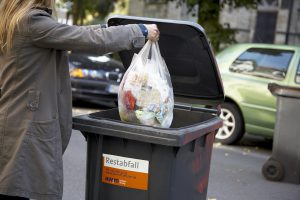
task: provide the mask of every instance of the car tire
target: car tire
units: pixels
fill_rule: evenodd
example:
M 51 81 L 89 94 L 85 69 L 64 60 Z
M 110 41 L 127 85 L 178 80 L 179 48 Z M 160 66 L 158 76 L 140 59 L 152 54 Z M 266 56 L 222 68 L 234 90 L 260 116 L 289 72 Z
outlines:
M 226 145 L 233 144 L 237 143 L 244 135 L 244 122 L 241 113 L 239 109 L 236 105 L 232 103 L 226 102 L 221 105 L 221 111 L 220 118 L 223 119 L 223 127 L 220 128 L 217 133 L 215 141 Z

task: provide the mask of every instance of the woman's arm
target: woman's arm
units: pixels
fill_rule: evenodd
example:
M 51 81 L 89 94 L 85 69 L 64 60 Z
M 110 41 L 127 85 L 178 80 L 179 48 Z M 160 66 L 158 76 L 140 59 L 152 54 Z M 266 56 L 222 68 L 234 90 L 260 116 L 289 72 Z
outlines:
M 130 25 L 110 27 L 106 28 L 95 28 L 80 26 L 72 26 L 56 22 L 47 12 L 38 10 L 33 10 L 29 17 L 28 24 L 29 37 L 30 36 L 34 45 L 44 48 L 51 48 L 61 50 L 69 50 L 101 54 L 134 48 L 142 47 L 145 43 L 145 39 L 138 25 L 134 24 Z

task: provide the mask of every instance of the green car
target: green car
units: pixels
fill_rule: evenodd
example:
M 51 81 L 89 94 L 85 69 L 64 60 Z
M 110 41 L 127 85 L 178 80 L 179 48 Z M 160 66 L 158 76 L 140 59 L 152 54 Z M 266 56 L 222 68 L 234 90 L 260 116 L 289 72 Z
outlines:
M 258 135 L 271 139 L 273 135 L 276 117 L 276 97 L 272 95 L 268 88 L 268 84 L 271 83 L 296 87 L 300 87 L 300 47 L 283 45 L 253 44 L 237 44 L 229 47 L 215 56 L 219 67 L 224 86 L 225 96 L 225 102 L 222 106 L 220 117 L 224 120 L 224 125 L 218 132 L 216 136 L 216 141 L 226 144 L 233 144 L 237 142 L 243 137 L 244 133 Z

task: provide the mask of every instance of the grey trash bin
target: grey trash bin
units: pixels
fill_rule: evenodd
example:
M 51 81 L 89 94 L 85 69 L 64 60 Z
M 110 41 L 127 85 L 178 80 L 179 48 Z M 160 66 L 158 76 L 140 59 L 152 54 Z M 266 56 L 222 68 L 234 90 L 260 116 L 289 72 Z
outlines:
M 188 22 L 168 20 L 131 17 L 112 17 L 108 22 L 108 26 L 122 25 L 134 23 L 157 23 L 161 33 L 159 44 L 161 53 L 165 60 L 171 76 L 176 104 L 174 111 L 174 118 L 170 128 L 158 128 L 123 122 L 120 120 L 118 109 L 112 109 L 87 115 L 73 117 L 73 128 L 82 132 L 87 141 L 86 200 L 117 200 L 121 199 L 130 200 L 206 200 L 212 147 L 216 131 L 222 126 L 222 121 L 218 116 L 220 109 L 218 105 L 224 101 L 223 87 L 215 60 L 203 30 L 198 24 Z M 125 68 L 129 66 L 134 53 L 140 50 L 135 50 L 119 52 Z
M 275 129 L 273 141 L 273 147 L 271 156 L 262 167 L 262 172 L 265 178 L 269 180 L 276 181 L 280 181 L 299 184 L 300 182 L 300 114 L 300 88 L 298 88 L 283 86 L 272 83 L 268 87 L 272 94 L 277 96 L 277 112 Z

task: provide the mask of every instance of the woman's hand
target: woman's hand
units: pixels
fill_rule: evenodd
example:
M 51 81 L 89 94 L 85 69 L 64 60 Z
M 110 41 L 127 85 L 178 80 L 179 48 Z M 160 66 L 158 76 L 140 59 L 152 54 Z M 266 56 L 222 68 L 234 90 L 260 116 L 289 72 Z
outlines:
M 148 34 L 147 39 L 148 39 L 154 42 L 159 40 L 159 37 L 160 33 L 158 29 L 156 24 L 144 24 L 148 31 Z

